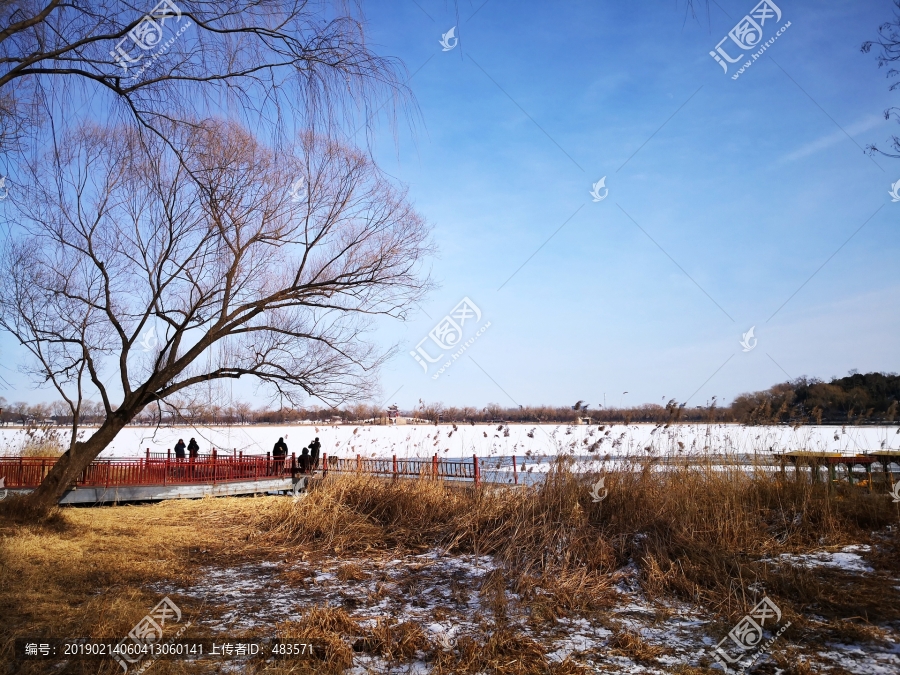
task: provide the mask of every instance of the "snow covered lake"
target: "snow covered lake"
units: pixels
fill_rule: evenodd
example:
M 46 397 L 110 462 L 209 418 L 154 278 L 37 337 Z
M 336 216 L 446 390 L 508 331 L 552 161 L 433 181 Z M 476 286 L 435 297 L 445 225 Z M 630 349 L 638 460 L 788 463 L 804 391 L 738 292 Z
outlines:
M 796 429 L 786 426 L 746 426 L 734 424 L 677 424 L 667 428 L 652 424 L 569 426 L 562 424 L 466 425 L 462 424 L 377 426 L 348 424 L 340 425 L 293 424 L 280 426 L 270 425 L 196 427 L 187 426 L 158 428 L 131 426 L 121 431 L 101 457 L 132 457 L 144 455 L 146 448 L 158 453 L 173 448 L 178 439 L 196 438 L 203 453 L 215 447 L 220 454 L 263 454 L 270 451 L 279 437 L 284 437 L 290 452 L 298 453 L 318 435 L 323 453 L 344 457 L 359 455 L 366 457 L 428 458 L 437 453 L 441 457 L 504 457 L 549 456 L 572 452 L 577 455 L 620 456 L 651 453 L 657 456 L 713 454 L 767 455 L 771 452 L 797 451 L 838 452 L 852 454 L 881 450 L 900 450 L 900 428 L 893 426 L 803 426 Z M 0 454 L 16 454 L 26 441 L 25 430 L 14 427 L 0 428 Z M 65 429 L 59 429 L 60 438 L 66 438 Z M 85 429 L 85 436 L 92 434 L 92 429 Z

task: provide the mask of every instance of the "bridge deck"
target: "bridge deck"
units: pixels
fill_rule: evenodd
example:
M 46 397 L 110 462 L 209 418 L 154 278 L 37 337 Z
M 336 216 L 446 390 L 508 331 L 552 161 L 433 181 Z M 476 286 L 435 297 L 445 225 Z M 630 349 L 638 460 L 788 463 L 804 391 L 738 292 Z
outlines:
M 283 478 L 266 479 L 255 481 L 237 481 L 223 482 L 215 484 L 144 485 L 105 487 L 76 487 L 66 492 L 58 503 L 62 505 L 116 503 L 143 501 L 158 501 L 170 499 L 186 499 L 201 498 L 205 496 L 233 496 L 274 492 L 295 491 L 295 482 L 289 477 Z M 296 481 L 296 492 L 305 491 L 308 478 L 304 476 Z M 9 488 L 9 494 L 27 494 L 34 488 Z

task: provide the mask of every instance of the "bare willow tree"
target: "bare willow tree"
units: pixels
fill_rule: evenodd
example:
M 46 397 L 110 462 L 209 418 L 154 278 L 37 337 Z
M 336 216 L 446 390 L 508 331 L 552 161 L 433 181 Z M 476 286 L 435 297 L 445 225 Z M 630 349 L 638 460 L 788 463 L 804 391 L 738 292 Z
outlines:
M 399 316 L 425 293 L 430 283 L 422 265 L 432 249 L 427 225 L 408 202 L 404 191 L 385 179 L 366 154 L 310 133 L 277 152 L 235 123 L 215 120 L 197 123 L 193 132 L 174 127 L 167 142 L 126 127 L 85 127 L 65 140 L 53 154 L 33 162 L 21 196 L 11 195 L 13 214 L 0 268 L 0 323 L 33 355 L 33 376 L 54 387 L 69 406 L 73 419 L 69 449 L 30 498 L 35 507 L 47 509 L 129 421 L 149 405 L 161 405 L 205 383 L 245 377 L 255 378 L 291 402 L 312 394 L 334 405 L 366 395 L 374 372 L 391 350 L 377 349 L 365 335 L 376 315 Z M 82 408 L 94 393 L 101 399 L 106 417 L 88 440 L 77 440 Z
M 275 132 L 299 121 L 299 128 L 328 129 L 334 122 L 371 118 L 371 114 L 393 98 L 407 99 L 408 91 L 401 82 L 402 66 L 398 61 L 377 56 L 368 46 L 356 2 L 291 0 L 152 0 L 134 3 L 117 0 L 24 0 L 0 3 L 0 150 L 33 149 L 48 121 L 56 131 L 68 120 L 99 116 L 105 121 L 131 121 L 158 133 L 173 122 L 197 117 L 237 115 L 246 122 Z

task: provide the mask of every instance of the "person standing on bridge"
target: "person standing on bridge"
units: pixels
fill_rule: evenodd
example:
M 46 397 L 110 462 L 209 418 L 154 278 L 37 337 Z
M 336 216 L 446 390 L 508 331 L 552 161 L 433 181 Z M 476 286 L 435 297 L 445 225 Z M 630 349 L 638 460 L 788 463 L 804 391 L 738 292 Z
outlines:
M 321 444 L 318 437 L 315 437 L 315 440 L 309 445 L 310 455 L 310 467 L 313 471 L 318 467 L 319 453 L 321 448 Z
M 194 438 L 191 438 L 187 447 L 189 457 L 193 459 L 197 459 L 199 455 L 199 446 Z
M 288 453 L 288 449 L 283 437 L 280 437 L 274 446 L 272 454 L 273 456 L 273 467 L 274 473 L 278 473 L 283 469 L 285 460 Z
M 186 447 L 183 439 L 178 439 L 178 442 L 174 445 L 175 455 L 177 460 L 181 460 L 186 457 L 185 452 Z
M 310 452 L 308 448 L 304 447 L 301 454 L 299 460 L 300 472 L 305 474 L 309 472 L 312 465 Z

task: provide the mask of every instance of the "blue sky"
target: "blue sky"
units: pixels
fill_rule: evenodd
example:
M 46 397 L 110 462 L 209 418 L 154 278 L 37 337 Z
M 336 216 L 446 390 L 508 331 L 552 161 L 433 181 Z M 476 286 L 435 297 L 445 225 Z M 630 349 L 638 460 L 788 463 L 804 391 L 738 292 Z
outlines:
M 367 6 L 373 39 L 408 65 L 421 114 L 416 130 L 395 143 L 387 130 L 374 141 L 384 169 L 409 185 L 412 199 L 433 225 L 441 253 L 432 270 L 441 285 L 412 322 L 383 329 L 383 335 L 404 340 L 407 348 L 382 374 L 384 397 L 408 407 L 420 398 L 449 404 L 571 404 L 578 400 L 616 405 L 677 399 L 696 406 L 803 375 L 827 378 L 853 369 L 897 371 L 900 285 L 897 269 L 899 205 L 887 193 L 900 176 L 900 160 L 867 157 L 860 149 L 873 142 L 883 145 L 897 127 L 882 114 L 895 100 L 884 71 L 859 48 L 892 13 L 891 2 L 780 2 L 782 21 L 764 27 L 766 41 L 789 20 L 790 28 L 735 81 L 707 54 L 756 3 L 724 0 L 697 19 L 685 18 L 684 3 L 658 3 L 652 8 L 609 2 L 538 3 L 489 0 L 468 20 L 482 2 L 451 3 L 408 0 Z M 435 381 L 407 354 L 464 296 L 476 303 L 491 326 Z M 458 46 L 444 53 L 438 40 L 455 24 Z M 595 204 L 588 190 L 604 175 L 609 194 Z M 753 325 L 756 347 L 745 353 L 739 341 Z
M 766 22 L 764 40 L 789 21 L 791 26 L 735 81 L 708 54 L 756 3 L 751 0 L 721 0 L 695 19 L 679 3 L 545 2 L 494 0 L 393 0 L 364 3 L 371 42 L 406 63 L 418 108 L 413 129 L 401 122 L 398 137 L 380 120 L 370 142 L 384 170 L 409 186 L 410 198 L 433 226 L 440 252 L 432 271 L 440 286 L 406 323 L 380 323 L 376 339 L 404 347 L 381 373 L 382 400 L 409 409 L 420 399 L 454 405 L 572 404 L 579 399 L 609 406 L 675 400 L 698 406 L 802 375 L 825 378 L 857 370 L 899 371 L 900 279 L 897 263 L 899 206 L 887 193 L 900 177 L 900 160 L 867 156 L 860 149 L 900 131 L 882 112 L 898 100 L 872 54 L 862 54 L 859 46 L 893 15 L 891 1 L 777 2 L 783 18 Z M 409 353 L 466 296 L 483 314 L 462 326 L 464 341 L 488 321 L 491 326 L 436 380 L 436 362 L 426 374 Z M 53 393 L 18 390 L 6 398 L 45 400 Z M 604 175 L 607 197 L 595 203 L 588 191 Z M 455 48 L 442 52 L 441 36 L 455 26 Z M 739 341 L 752 326 L 757 343 L 745 353 Z M 9 356 L 18 354 L 6 335 L 0 346 Z M 14 385 L 25 381 L 7 369 L 4 374 Z M 441 351 L 426 339 L 428 354 Z

